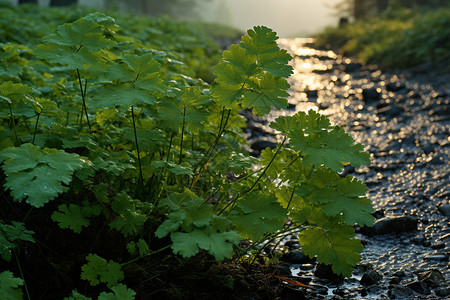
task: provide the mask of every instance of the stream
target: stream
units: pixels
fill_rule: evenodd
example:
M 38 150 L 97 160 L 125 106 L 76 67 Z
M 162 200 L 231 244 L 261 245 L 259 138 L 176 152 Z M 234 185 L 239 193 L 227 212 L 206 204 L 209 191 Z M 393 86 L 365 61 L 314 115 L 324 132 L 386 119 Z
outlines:
M 371 157 L 370 165 L 358 168 L 346 167 L 343 172 L 364 181 L 369 189 L 369 197 L 372 201 L 376 220 L 373 228 L 356 228 L 358 237 L 364 245 L 361 262 L 357 265 L 351 278 L 335 277 L 329 268 L 318 264 L 304 255 L 295 235 L 280 242 L 290 250 L 282 258 L 285 275 L 310 285 L 313 289 L 288 286 L 282 299 L 450 299 L 449 279 L 450 233 L 450 166 L 449 162 L 450 128 L 450 108 L 449 69 L 442 71 L 432 65 L 424 65 L 411 70 L 400 70 L 394 73 L 382 71 L 375 65 L 364 65 L 357 61 L 342 57 L 333 52 L 315 49 L 313 39 L 280 39 L 280 47 L 288 50 L 294 58 L 292 62 L 294 73 L 289 80 L 291 85 L 288 110 L 274 111 L 263 119 L 248 119 L 250 130 L 247 134 L 255 156 L 266 147 L 274 147 L 279 140 L 275 133 L 268 125 L 276 116 L 293 114 L 300 110 L 313 109 L 329 117 L 333 124 L 342 126 L 358 142 L 363 144 Z

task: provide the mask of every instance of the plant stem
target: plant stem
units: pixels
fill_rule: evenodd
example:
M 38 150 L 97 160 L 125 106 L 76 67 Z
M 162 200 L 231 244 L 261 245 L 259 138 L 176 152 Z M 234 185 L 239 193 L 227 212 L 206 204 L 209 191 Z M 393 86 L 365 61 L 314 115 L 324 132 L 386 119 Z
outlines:
M 20 142 L 17 134 L 17 128 L 16 130 L 15 120 L 12 109 L 12 105 L 10 104 L 9 103 L 10 112 L 11 122 L 13 129 L 15 137 L 16 142 L 15 145 L 15 146 L 19 146 Z
M 204 163 L 202 163 L 202 165 L 199 169 L 198 173 L 192 178 L 197 178 L 197 177 L 202 171 L 211 158 L 212 153 L 217 145 L 224 132 L 228 122 L 230 116 L 231 110 L 229 108 L 228 113 L 224 123 L 223 121 L 224 113 L 225 112 L 225 108 L 224 108 L 220 125 L 219 126 L 219 131 L 217 136 L 213 143 L 210 147 L 205 154 L 205 158 L 203 159 Z M 194 182 L 191 185 L 191 189 L 192 189 Z
M 38 122 L 39 122 L 40 114 L 39 115 L 38 113 L 36 122 L 33 136 L 32 142 L 33 146 L 35 142 L 35 137 L 37 132 Z
M 28 299 L 31 300 L 31 299 L 27 286 L 22 269 L 16 252 L 14 251 L 15 258 L 18 266 L 21 277 L 24 283 L 24 286 L 27 296 Z
M 142 193 L 143 196 L 144 194 L 144 188 L 143 175 L 141 161 L 139 148 L 138 143 L 136 128 L 135 123 L 134 109 L 132 105 L 131 107 L 131 111 L 133 127 L 134 135 L 136 146 L 137 155 L 138 159 L 139 171 L 140 178 L 140 182 Z
M 85 86 L 84 91 L 82 85 L 80 73 L 78 68 L 76 69 L 79 83 L 81 93 L 83 104 L 83 106 L 89 129 L 91 132 L 91 127 L 88 115 L 85 98 L 87 85 L 87 78 L 85 81 Z
M 184 107 L 183 112 L 183 121 L 181 135 L 180 152 L 179 156 L 179 160 L 178 164 L 181 164 L 182 160 L 183 150 L 183 141 L 184 133 L 186 118 L 186 107 Z
M 162 248 L 152 252 L 146 255 L 138 257 L 127 262 L 121 264 L 120 266 L 122 267 L 139 260 L 145 257 L 147 257 L 161 252 L 167 249 L 173 245 L 173 243 Z
M 266 166 L 261 174 L 250 188 L 243 194 L 249 193 L 256 185 L 259 181 L 264 175 L 274 160 L 278 153 L 281 148 L 287 139 L 286 137 L 285 137 L 281 144 L 278 147 L 274 155 L 268 165 Z M 242 195 L 239 193 L 237 193 L 233 198 L 218 214 L 219 215 L 223 213 L 228 207 L 236 202 L 236 200 Z
M 170 150 L 171 148 L 174 135 L 174 134 L 172 131 L 170 139 L 169 146 L 166 159 L 167 163 L 169 160 L 170 154 Z
M 287 139 L 287 137 L 285 137 L 282 142 L 278 147 L 274 155 L 269 163 L 264 169 L 262 173 L 257 179 L 254 183 L 246 193 L 250 192 L 256 185 L 259 181 L 265 174 L 268 169 L 274 160 L 278 153 L 281 148 Z

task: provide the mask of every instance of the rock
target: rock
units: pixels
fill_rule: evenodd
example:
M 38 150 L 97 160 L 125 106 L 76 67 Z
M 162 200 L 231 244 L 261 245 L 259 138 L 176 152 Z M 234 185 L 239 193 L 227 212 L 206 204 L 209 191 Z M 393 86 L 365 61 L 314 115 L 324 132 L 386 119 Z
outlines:
M 446 297 L 450 296 L 450 288 L 448 287 L 440 287 L 434 290 L 434 291 L 437 296 L 442 297 Z
M 427 285 L 422 282 L 418 281 L 414 281 L 414 282 L 409 283 L 405 286 L 408 288 L 420 294 L 427 295 L 429 295 L 431 292 Z
M 282 264 L 278 266 L 277 267 L 277 274 L 281 276 L 291 276 L 292 274 L 290 268 L 290 266 L 286 264 Z
M 423 245 L 423 244 L 425 240 L 426 239 L 422 236 L 415 236 L 417 237 L 413 237 L 412 241 L 414 242 L 412 243 L 419 245 Z
M 390 286 L 388 293 L 389 297 L 392 299 L 406 299 L 414 295 L 414 293 L 412 290 L 405 287 L 401 285 L 393 285 L 395 286 Z
M 445 243 L 434 243 L 436 244 L 432 244 L 431 247 L 433 249 L 441 249 L 445 248 Z
M 383 277 L 379 272 L 373 269 L 368 269 L 363 275 L 360 281 L 361 284 L 364 285 L 372 285 L 376 283 L 382 279 Z
M 254 140 L 249 142 L 251 145 L 251 149 L 255 150 L 256 153 L 254 154 L 258 155 L 262 152 L 261 151 L 267 148 L 269 148 L 273 149 L 277 147 L 277 144 L 275 140 L 267 137 L 259 137 Z
M 395 82 L 389 82 L 386 86 L 386 90 L 389 91 L 396 92 L 406 88 L 405 83 Z
M 417 276 L 418 276 L 418 280 L 425 283 L 426 284 L 431 287 L 438 287 L 445 286 L 446 284 L 446 280 L 440 271 L 436 269 L 432 269 L 427 271 L 418 273 Z
M 315 276 L 320 278 L 329 280 L 333 280 L 337 279 L 342 278 L 341 276 L 337 275 L 332 271 L 332 267 L 330 265 L 322 264 L 318 264 L 316 269 L 314 273 Z
M 362 64 L 361 63 L 353 62 L 348 62 L 350 63 L 342 64 L 343 71 L 349 73 L 354 72 L 361 68 L 362 66 Z
M 305 295 L 305 293 L 301 290 L 287 286 L 285 287 L 284 287 L 282 292 L 281 295 L 281 299 L 286 300 L 304 300 L 308 299 Z
M 299 243 L 298 239 L 292 239 L 288 240 L 285 244 L 285 246 L 291 249 L 292 248 L 298 245 L 299 245 Z
M 361 228 L 361 233 L 362 233 L 368 236 L 381 235 L 391 233 L 398 233 L 412 231 L 417 230 L 418 218 L 413 216 L 407 215 L 402 216 L 394 216 L 386 217 L 376 220 L 373 227 L 365 227 Z
M 434 260 L 443 261 L 448 260 L 448 257 L 444 255 L 440 254 L 429 254 L 425 256 L 425 259 L 430 260 Z
M 363 101 L 366 102 L 378 101 L 380 98 L 380 94 L 375 86 L 371 88 L 369 88 L 363 89 L 362 93 Z
M 313 260 L 306 256 L 304 252 L 298 249 L 295 249 L 288 252 L 281 257 L 281 260 L 288 263 L 295 264 L 306 264 L 311 262 Z
M 440 206 L 439 207 L 438 209 L 442 214 L 443 215 L 447 217 L 450 217 L 450 204 L 445 204 Z

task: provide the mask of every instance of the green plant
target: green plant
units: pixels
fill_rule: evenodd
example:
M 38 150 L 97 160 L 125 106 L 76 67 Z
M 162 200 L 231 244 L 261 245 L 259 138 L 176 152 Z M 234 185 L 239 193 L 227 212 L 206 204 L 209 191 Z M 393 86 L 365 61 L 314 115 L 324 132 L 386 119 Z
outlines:
M 81 278 L 94 286 L 105 283 L 114 293 L 101 293 L 98 299 L 132 299 L 135 293 L 121 282 L 126 278 L 124 268 L 169 249 L 185 258 L 207 252 L 217 260 L 231 259 L 246 260 L 245 256 L 235 255 L 241 251 L 238 244 L 243 239 L 251 240 L 249 251 L 257 252 L 256 246 L 290 232 L 298 232 L 305 253 L 321 262 L 332 265 L 334 272 L 348 276 L 359 259 L 362 245 L 354 236 L 354 223 L 371 226 L 373 218 L 365 184 L 351 177 L 340 178 L 337 172 L 348 163 L 356 167 L 369 162 L 369 157 L 357 143 L 338 126 L 332 126 L 327 118 L 312 111 L 277 118 L 271 125 L 284 138 L 275 150 L 264 149 L 259 160 L 248 155 L 242 133 L 244 122 L 238 111 L 251 108 L 257 115 L 265 115 L 275 108 L 287 108 L 287 78 L 292 72 L 287 51 L 278 48 L 275 31 L 260 25 L 248 31 L 239 44 L 223 52 L 222 61 L 213 68 L 216 79 L 212 85 L 177 72 L 179 63 L 171 59 L 171 52 L 161 53 L 134 43 L 119 35 L 114 19 L 100 13 L 93 13 L 71 23 L 63 24 L 53 33 L 44 37 L 33 53 L 38 56 L 42 74 L 57 70 L 48 82 L 36 80 L 47 96 L 37 95 L 33 85 L 9 81 L 2 83 L 2 135 L 6 139 L 1 145 L 0 157 L 5 178 L 3 186 L 16 206 L 25 201 L 34 208 L 24 221 L 41 211 L 51 212 L 51 218 L 62 229 L 81 234 L 101 222 L 103 230 L 116 237 L 118 256 L 104 258 L 90 250 L 81 269 Z M 74 290 L 70 299 L 88 299 Z M 32 241 L 29 236 L 10 238 Z
M 339 48 L 345 55 L 353 55 L 365 61 L 372 63 L 378 63 L 386 67 L 409 67 L 428 62 L 442 63 L 449 59 L 448 51 L 444 51 L 449 47 L 450 28 L 449 23 L 450 9 L 447 5 L 436 9 L 418 8 L 414 9 L 398 8 L 394 9 L 388 14 L 382 14 L 366 20 L 360 20 L 340 28 L 328 28 L 318 35 L 318 44 L 322 46 L 331 45 L 335 48 Z

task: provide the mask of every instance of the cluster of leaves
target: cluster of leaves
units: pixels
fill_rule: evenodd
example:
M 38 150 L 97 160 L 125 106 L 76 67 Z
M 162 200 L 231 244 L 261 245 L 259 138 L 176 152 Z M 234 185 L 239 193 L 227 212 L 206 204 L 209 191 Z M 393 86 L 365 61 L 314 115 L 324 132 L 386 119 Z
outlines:
M 369 19 L 359 20 L 353 23 L 337 28 L 328 28 L 318 36 L 318 43 L 323 46 L 331 44 L 335 48 L 340 48 L 347 55 L 355 55 L 364 61 L 378 63 L 390 67 L 411 67 L 426 62 L 442 62 L 448 60 L 450 56 L 447 50 L 450 46 L 449 38 L 450 34 L 450 6 L 445 6 L 434 9 L 417 8 L 413 9 L 398 7 L 390 11 Z
M 360 257 L 361 243 L 354 238 L 353 224 L 372 225 L 370 201 L 365 197 L 367 190 L 363 183 L 349 176 L 342 178 L 337 174 L 347 163 L 356 167 L 369 162 L 369 157 L 342 128 L 331 125 L 328 119 L 312 111 L 277 118 L 271 125 L 284 139 L 276 149 L 264 149 L 259 160 L 246 153 L 242 129 L 245 123 L 239 112 L 243 109 L 252 109 L 257 115 L 265 115 L 275 108 L 287 108 L 287 78 L 292 72 L 287 51 L 278 47 L 276 33 L 264 26 L 254 27 L 236 44 L 223 52 L 222 61 L 213 68 L 216 80 L 210 85 L 183 72 L 192 68 L 174 59 L 175 54 L 169 50 L 158 51 L 119 33 L 119 28 L 114 19 L 101 13 L 92 13 L 73 22 L 64 24 L 40 40 L 40 44 L 28 52 L 38 58 L 28 61 L 16 50 L 4 45 L 0 54 L 6 57 L 0 91 L 0 136 L 0 160 L 4 176 L 2 184 L 14 204 L 28 205 L 33 208 L 20 222 L 12 217 L 2 219 L 0 230 L 0 250 L 3 259 L 10 259 L 13 251 L 20 251 L 19 242 L 34 242 L 31 231 L 26 229 L 28 218 L 43 209 L 55 207 L 50 219 L 62 229 L 79 234 L 91 228 L 95 220 L 104 224 L 109 232 L 122 235 L 124 253 L 119 257 L 105 257 L 89 252 L 81 269 L 81 279 L 89 282 L 91 286 L 106 285 L 113 293 L 102 292 L 97 299 L 134 299 L 135 292 L 120 282 L 124 280 L 123 266 L 168 249 L 186 259 L 204 251 L 218 260 L 230 259 L 239 249 L 238 243 L 243 239 L 251 240 L 250 251 L 263 241 L 272 239 L 289 230 L 301 229 L 299 238 L 306 254 L 332 266 L 336 273 L 349 276 Z M 22 281 L 3 272 L 0 279 L 8 282 L 0 297 L 15 292 Z M 89 299 L 74 290 L 68 299 Z M 231 181 L 230 174 L 240 179 Z

